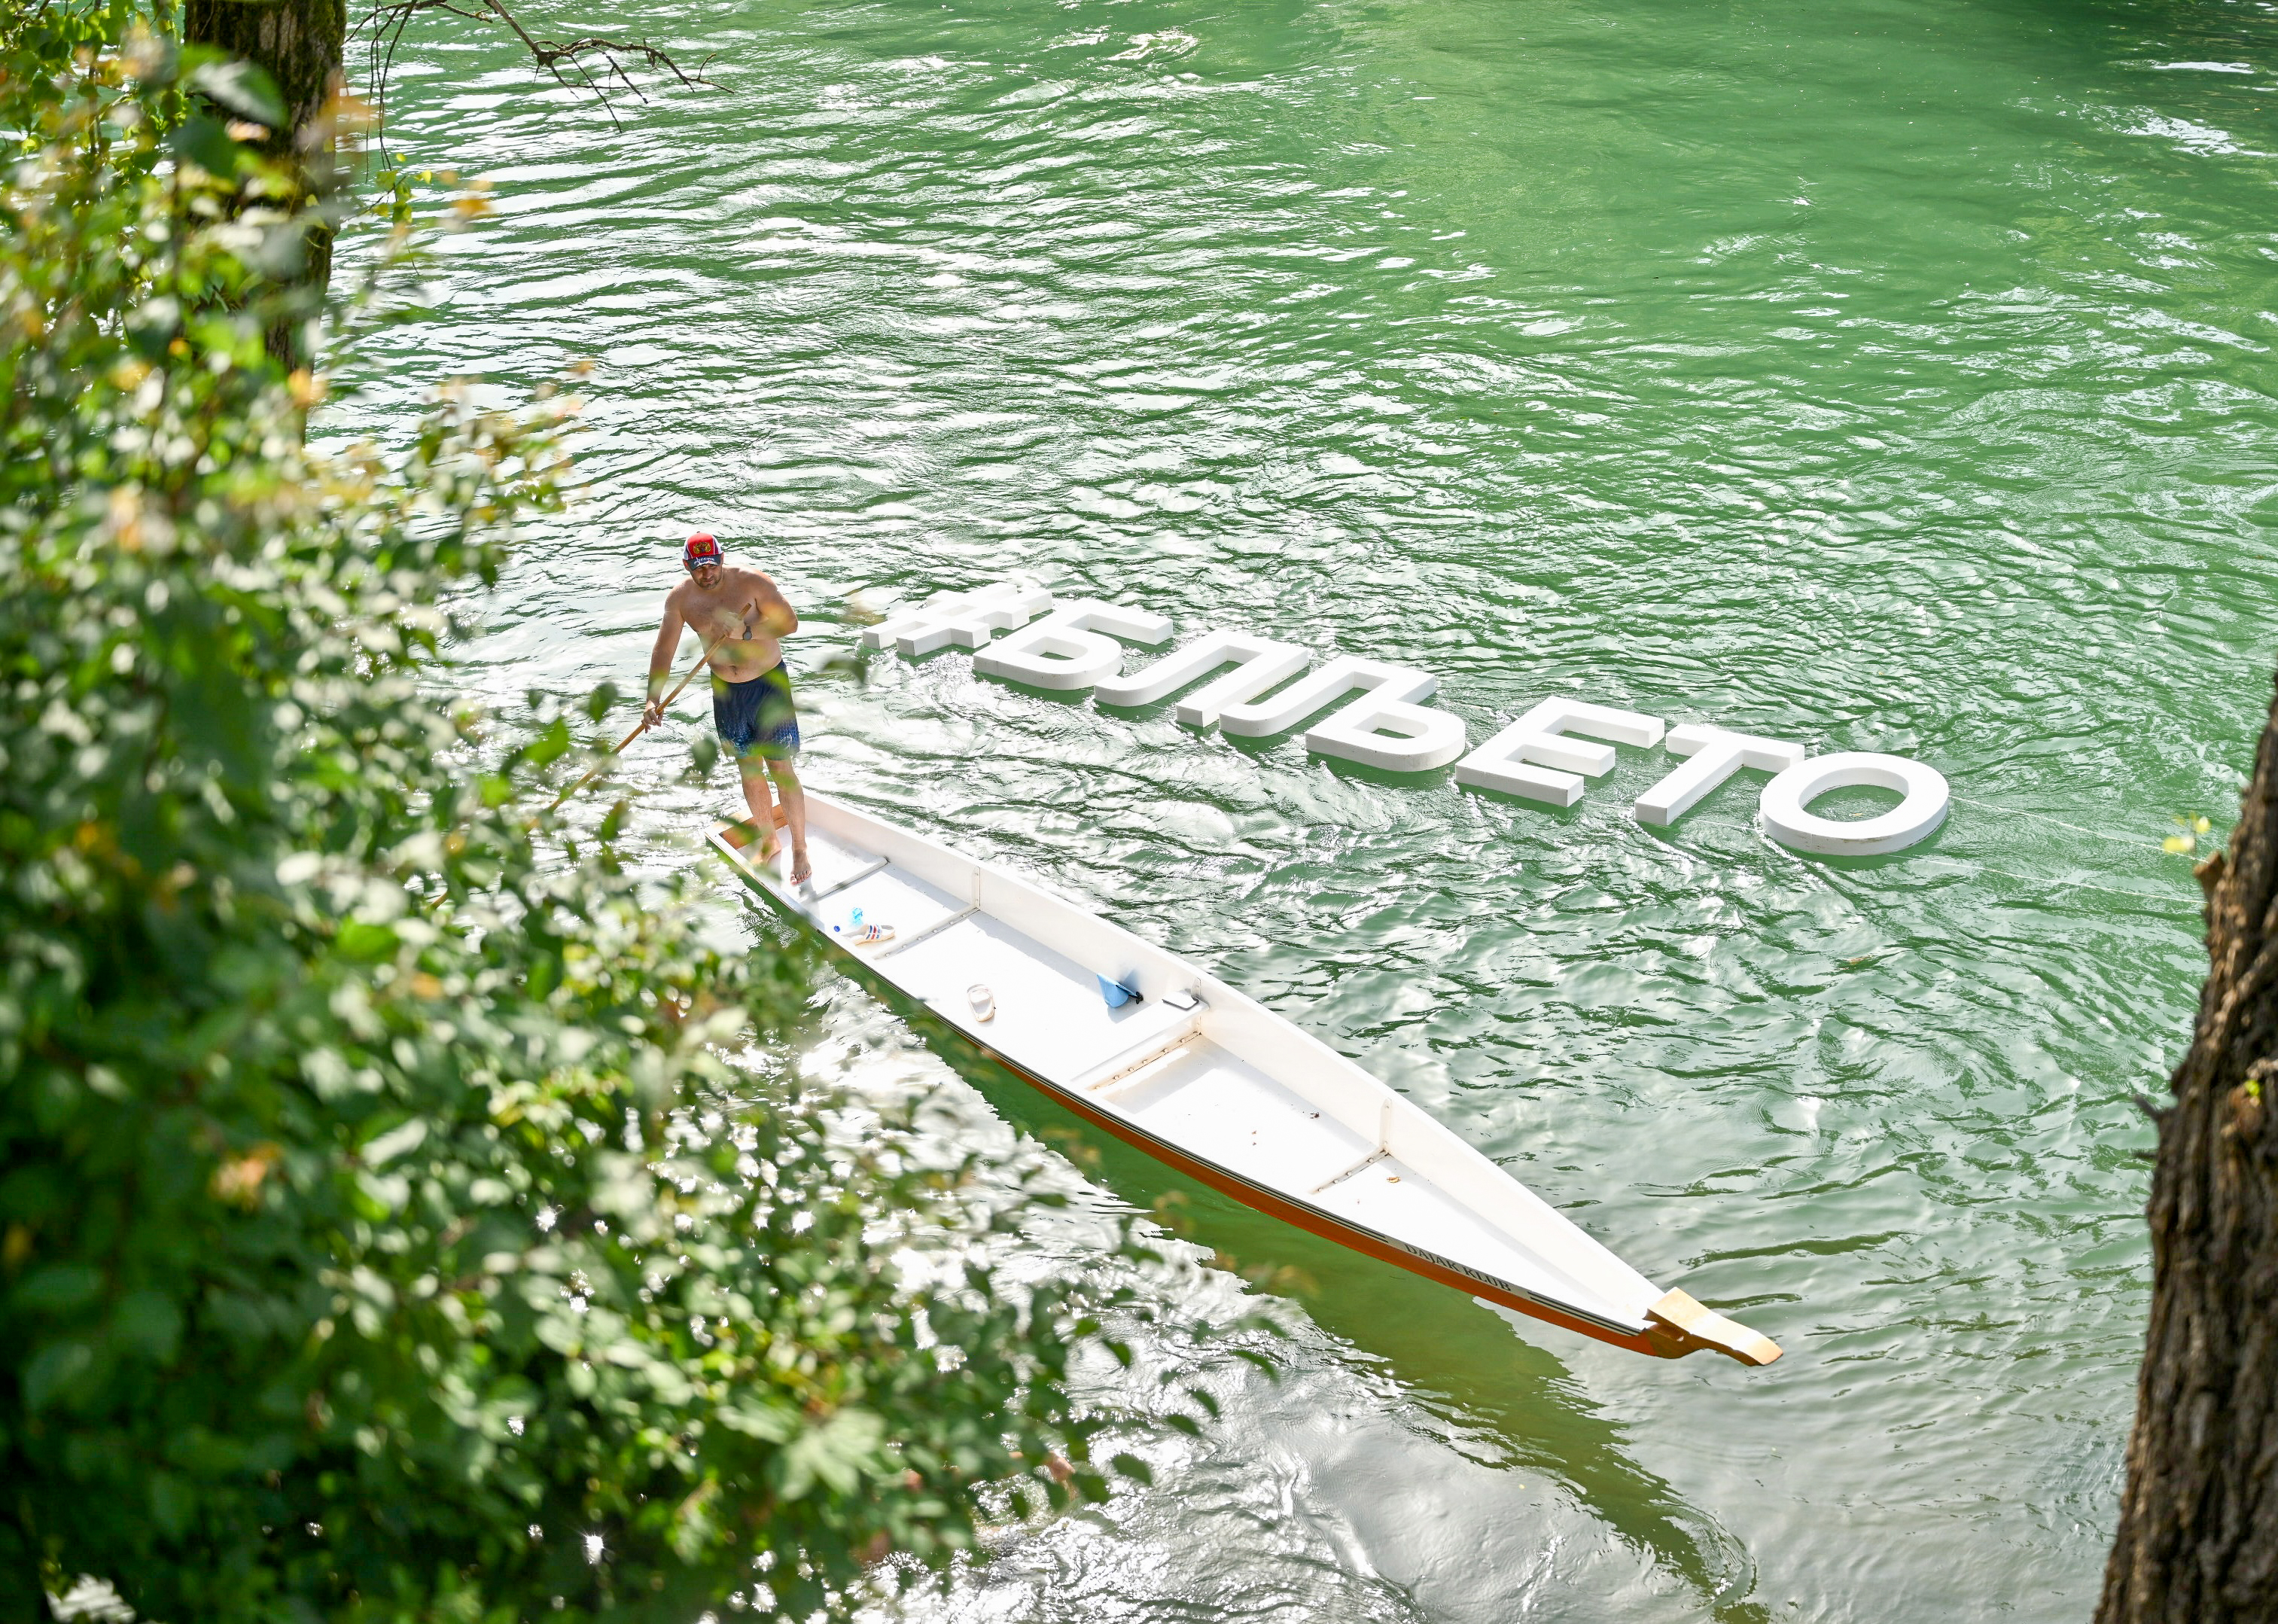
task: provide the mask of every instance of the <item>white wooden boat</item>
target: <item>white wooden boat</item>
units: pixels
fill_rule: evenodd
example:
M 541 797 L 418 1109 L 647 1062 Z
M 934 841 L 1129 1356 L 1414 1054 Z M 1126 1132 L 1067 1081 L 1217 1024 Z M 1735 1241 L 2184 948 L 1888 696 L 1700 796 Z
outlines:
M 1637 1352 L 1675 1358 L 1705 1347 L 1759 1366 L 1781 1356 L 1773 1341 L 1644 1277 L 1441 1124 L 1367 1072 L 1217 978 L 1026 880 L 811 792 L 806 795 L 812 878 L 795 892 L 785 880 L 787 855 L 761 864 L 747 824 L 717 824 L 709 843 L 767 903 L 814 933 L 866 986 L 918 1004 L 1053 1099 L 1163 1162 L 1258 1210 L 1487 1300 Z M 891 938 L 869 946 L 849 945 L 861 925 L 891 928 Z M 1113 1008 L 1103 981 L 1139 995 Z

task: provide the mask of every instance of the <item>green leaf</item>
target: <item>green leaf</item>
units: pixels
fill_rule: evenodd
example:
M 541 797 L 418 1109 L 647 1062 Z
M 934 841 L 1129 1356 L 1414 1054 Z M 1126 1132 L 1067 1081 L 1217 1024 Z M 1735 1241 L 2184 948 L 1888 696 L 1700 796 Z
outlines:
M 795 1409 L 768 1407 L 745 1399 L 723 1406 L 717 1413 L 722 1426 L 745 1436 L 771 1443 L 785 1443 L 797 1435 L 803 1424 Z
M 1110 1466 L 1119 1475 L 1151 1487 L 1155 1482 L 1151 1468 L 1143 1459 L 1128 1452 L 1120 1452 L 1112 1457 Z
M 188 119 L 165 137 L 167 149 L 218 178 L 227 180 L 235 176 L 243 149 L 230 137 L 220 120 L 202 115 Z
M 10 1307 L 16 1312 L 56 1315 L 67 1314 L 89 1304 L 101 1291 L 103 1277 L 99 1270 L 87 1263 L 56 1263 L 32 1272 L 9 1297 Z
M 195 1498 L 188 1486 L 177 1475 L 161 1471 L 151 1474 L 148 1491 L 148 1501 L 153 1520 L 161 1530 L 170 1536 L 180 1536 L 188 1526 L 195 1507 Z
M 172 1298 L 157 1291 L 144 1288 L 125 1293 L 112 1314 L 113 1330 L 123 1349 L 137 1353 L 152 1363 L 163 1365 L 172 1360 L 180 1345 L 184 1322 L 180 1309 Z
M 46 1409 L 61 1392 L 88 1372 L 95 1365 L 94 1352 L 83 1340 L 65 1339 L 42 1346 L 24 1367 L 22 1379 L 23 1400 L 26 1410 L 35 1414 Z
M 401 938 L 390 926 L 347 920 L 340 924 L 335 940 L 341 955 L 353 961 L 368 963 L 391 960 L 401 947 Z
M 416 1148 L 424 1142 L 429 1133 L 429 1123 L 421 1118 L 413 1118 L 389 1130 L 378 1135 L 363 1145 L 362 1159 L 367 1166 L 376 1168 L 383 1167 L 398 1157 Z
M 257 64 L 242 59 L 202 65 L 188 76 L 191 87 L 245 118 L 274 130 L 282 128 L 287 117 L 282 96 L 271 75 Z
M 779 1492 L 787 1501 L 804 1498 L 818 1484 L 841 1496 L 853 1493 L 866 1473 L 884 1468 L 879 1453 L 885 1435 L 883 1419 L 866 1410 L 849 1408 L 837 1411 L 825 1422 L 794 1439 L 784 1452 Z
M 558 716 L 540 731 L 526 748 L 526 758 L 533 766 L 543 767 L 568 752 L 571 747 L 571 737 L 566 719 Z

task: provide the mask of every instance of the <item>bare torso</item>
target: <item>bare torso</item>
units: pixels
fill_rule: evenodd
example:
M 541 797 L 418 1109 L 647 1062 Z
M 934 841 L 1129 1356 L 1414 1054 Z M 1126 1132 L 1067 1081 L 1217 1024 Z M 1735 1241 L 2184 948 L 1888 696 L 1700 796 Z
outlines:
M 771 579 L 758 571 L 736 568 L 722 569 L 718 583 L 708 590 L 692 578 L 679 584 L 668 597 L 668 614 L 676 613 L 711 652 L 708 664 L 717 675 L 733 683 L 753 680 L 781 662 L 782 654 L 777 634 L 762 618 L 767 606 L 784 601 Z

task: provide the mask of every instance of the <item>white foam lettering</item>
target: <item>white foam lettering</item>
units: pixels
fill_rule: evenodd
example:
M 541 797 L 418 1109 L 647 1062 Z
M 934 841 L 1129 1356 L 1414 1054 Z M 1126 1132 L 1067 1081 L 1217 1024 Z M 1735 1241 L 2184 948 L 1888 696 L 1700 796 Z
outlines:
M 1467 741 L 1463 720 L 1450 713 L 1379 694 L 1372 694 L 1339 711 L 1306 733 L 1304 742 L 1309 752 L 1350 760 L 1386 770 L 1416 772 L 1442 766 L 1462 755 Z
M 1250 699 L 1303 668 L 1308 662 L 1306 651 L 1297 646 L 1233 632 L 1212 631 L 1181 648 L 1127 677 L 1100 682 L 1094 693 L 1097 701 L 1118 706 L 1136 707 L 1153 703 L 1232 663 L 1238 668 L 1228 677 L 1242 678 L 1241 699 Z M 1212 699 L 1230 686 L 1222 678 L 1178 707 L 1179 720 L 1195 727 L 1214 725 L 1223 699 Z
M 1944 776 L 1925 763 L 1880 753 L 1841 752 L 1815 758 L 1782 771 L 1765 786 L 1759 807 L 1762 823 L 1772 837 L 1793 848 L 1823 854 L 1875 855 L 1899 851 L 1925 838 L 1943 822 L 1949 806 L 1949 788 Z M 1808 812 L 1809 801 L 1835 789 L 1863 785 L 1884 788 L 1902 793 L 1901 804 L 1888 812 L 1863 819 L 1838 822 Z
M 1436 678 L 1418 670 L 1350 655 L 1339 655 L 1288 687 L 1263 699 L 1224 707 L 1218 721 L 1222 732 L 1248 737 L 1266 737 L 1289 731 L 1311 716 L 1358 688 L 1374 699 L 1414 702 L 1429 697 L 1436 689 Z
M 1585 775 L 1597 778 L 1610 770 L 1617 760 L 1611 747 L 1583 743 L 1566 736 L 1572 732 L 1650 748 L 1663 739 L 1663 723 L 1641 713 L 1561 698 L 1542 701 L 1464 759 L 1455 771 L 1458 783 L 1570 808 L 1582 798 Z
M 977 653 L 974 669 L 980 673 L 1059 692 L 1085 689 L 1117 674 L 1124 652 L 1116 637 L 1151 646 L 1164 642 L 1172 635 L 1173 623 L 1163 616 L 1084 599 L 1058 606 L 1043 619 Z
M 1760 799 L 1761 821 L 1773 838 L 1800 851 L 1854 856 L 1897 852 L 1928 837 L 1946 817 L 1950 797 L 1945 777 L 1926 764 L 1884 754 L 1844 752 L 1807 760 L 1803 746 L 1693 723 L 1667 731 L 1659 717 L 1564 697 L 1540 701 L 1468 755 L 1464 721 L 1426 704 L 1438 686 L 1431 672 L 1357 656 L 1336 655 L 1306 676 L 1312 655 L 1301 646 L 1248 633 L 1215 631 L 1128 676 L 1119 676 L 1125 641 L 1156 647 L 1169 639 L 1173 624 L 1162 616 L 1087 599 L 1059 605 L 1042 589 L 1003 580 L 961 592 L 941 592 L 863 632 L 862 645 L 917 657 L 953 643 L 975 650 L 975 671 L 1063 693 L 1091 687 L 1103 704 L 1147 706 L 1211 678 L 1174 707 L 1180 724 L 1253 738 L 1286 733 L 1331 706 L 1342 705 L 1303 735 L 1307 751 L 1400 772 L 1424 772 L 1455 761 L 1457 783 L 1569 808 L 1582 799 L 1586 778 L 1604 776 L 1617 762 L 1610 742 L 1649 748 L 1660 743 L 1685 761 L 1637 799 L 1638 821 L 1660 828 L 1674 823 L 1743 767 L 1775 773 Z M 1900 805 L 1875 817 L 1838 822 L 1808 811 L 1810 801 L 1833 789 L 1871 785 L 1900 792 Z
M 890 640 L 905 658 L 917 658 L 952 644 L 967 648 L 979 648 L 995 632 L 1021 626 L 1052 608 L 1052 594 L 1041 589 L 1001 580 L 967 591 L 934 594 L 915 609 L 896 614 L 864 630 L 860 641 L 865 649 L 882 649 Z
M 1685 724 L 1670 730 L 1663 743 L 1672 754 L 1691 758 L 1653 786 L 1635 802 L 1634 814 L 1640 822 L 1653 826 L 1669 826 L 1743 767 L 1778 772 L 1802 763 L 1807 755 L 1803 746 L 1731 732 L 1706 724 Z

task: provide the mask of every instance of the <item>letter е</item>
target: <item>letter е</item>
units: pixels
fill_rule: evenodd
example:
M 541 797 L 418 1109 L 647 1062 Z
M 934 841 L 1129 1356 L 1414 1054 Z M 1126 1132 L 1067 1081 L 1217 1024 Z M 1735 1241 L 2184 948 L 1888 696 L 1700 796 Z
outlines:
M 1611 770 L 1617 758 L 1609 746 L 1585 744 L 1564 736 L 1571 732 L 1647 748 L 1662 742 L 1663 722 L 1641 713 L 1556 697 L 1537 704 L 1460 762 L 1456 772 L 1457 783 L 1571 808 L 1583 796 L 1585 774 L 1595 778 Z

